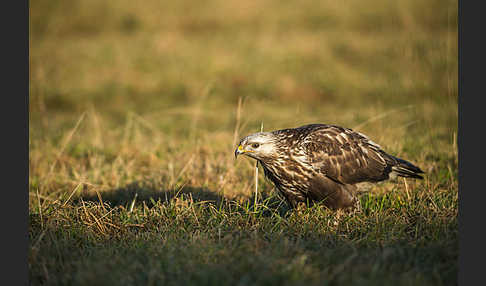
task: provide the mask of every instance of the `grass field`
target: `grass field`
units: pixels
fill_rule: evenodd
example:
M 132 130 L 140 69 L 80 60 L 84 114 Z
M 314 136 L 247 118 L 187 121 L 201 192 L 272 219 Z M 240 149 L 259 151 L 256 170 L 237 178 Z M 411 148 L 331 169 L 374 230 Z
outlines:
M 458 234 L 457 127 L 458 114 L 457 1 L 385 1 L 146 1 L 136 6 L 133 1 L 57 0 L 30 1 L 29 198 L 29 278 L 32 285 L 457 285 Z M 260 171 L 257 180 L 258 194 L 255 198 L 255 162 L 246 158 L 233 159 L 237 140 L 262 128 L 267 131 L 310 123 L 334 123 L 365 133 L 388 152 L 417 164 L 426 172 L 425 179 L 379 183 L 361 198 L 363 211 L 336 219 L 336 213 L 318 205 L 291 211 Z

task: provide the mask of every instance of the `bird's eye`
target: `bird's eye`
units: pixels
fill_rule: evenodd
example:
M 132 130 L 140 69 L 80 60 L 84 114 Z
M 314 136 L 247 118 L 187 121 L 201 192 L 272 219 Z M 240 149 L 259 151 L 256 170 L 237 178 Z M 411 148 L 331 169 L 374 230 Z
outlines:
M 253 148 L 257 148 L 261 145 L 258 143 L 254 143 L 250 145 L 252 146 L 251 147 Z

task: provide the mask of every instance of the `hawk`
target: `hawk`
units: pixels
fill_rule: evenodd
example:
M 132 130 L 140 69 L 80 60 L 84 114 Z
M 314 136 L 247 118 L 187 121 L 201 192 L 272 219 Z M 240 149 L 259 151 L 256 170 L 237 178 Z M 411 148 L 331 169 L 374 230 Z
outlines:
M 340 209 L 351 208 L 360 203 L 357 197 L 359 183 L 366 182 L 379 182 L 398 176 L 408 178 L 424 179 L 420 174 L 424 173 L 420 168 L 407 161 L 388 154 L 377 144 L 364 135 L 351 129 L 329 124 L 310 124 L 295 128 L 278 130 L 271 132 L 260 132 L 249 135 L 242 139 L 235 151 L 235 157 L 242 154 L 257 160 L 263 168 L 265 176 L 270 179 L 292 208 L 296 207 L 300 202 L 322 202 L 331 209 Z

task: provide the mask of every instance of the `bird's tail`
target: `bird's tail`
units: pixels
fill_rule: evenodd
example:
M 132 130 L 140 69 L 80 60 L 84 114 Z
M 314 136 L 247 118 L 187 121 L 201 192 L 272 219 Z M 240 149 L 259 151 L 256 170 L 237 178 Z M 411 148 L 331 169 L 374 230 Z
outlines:
M 423 179 L 423 178 L 420 174 L 424 173 L 420 168 L 405 160 L 395 157 L 393 158 L 396 160 L 396 164 L 392 167 L 392 173 L 393 173 L 398 176 L 412 178 Z

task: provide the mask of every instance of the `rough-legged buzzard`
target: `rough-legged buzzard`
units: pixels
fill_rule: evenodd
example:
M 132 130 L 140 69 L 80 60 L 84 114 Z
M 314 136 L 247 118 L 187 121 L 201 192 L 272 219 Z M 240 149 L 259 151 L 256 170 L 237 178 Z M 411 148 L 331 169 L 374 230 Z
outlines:
M 363 182 L 379 182 L 394 176 L 422 179 L 422 170 L 408 161 L 392 156 L 383 151 L 380 146 L 361 133 L 345 128 L 334 125 L 320 124 L 311 124 L 296 128 L 279 130 L 271 132 L 261 132 L 249 135 L 241 140 L 235 152 L 236 157 L 241 153 L 257 160 L 264 169 L 265 176 L 273 182 L 277 190 L 282 194 L 292 207 L 296 207 L 299 202 L 306 202 L 323 201 L 326 206 L 335 209 L 353 207 L 359 200 L 357 196 L 357 184 Z

